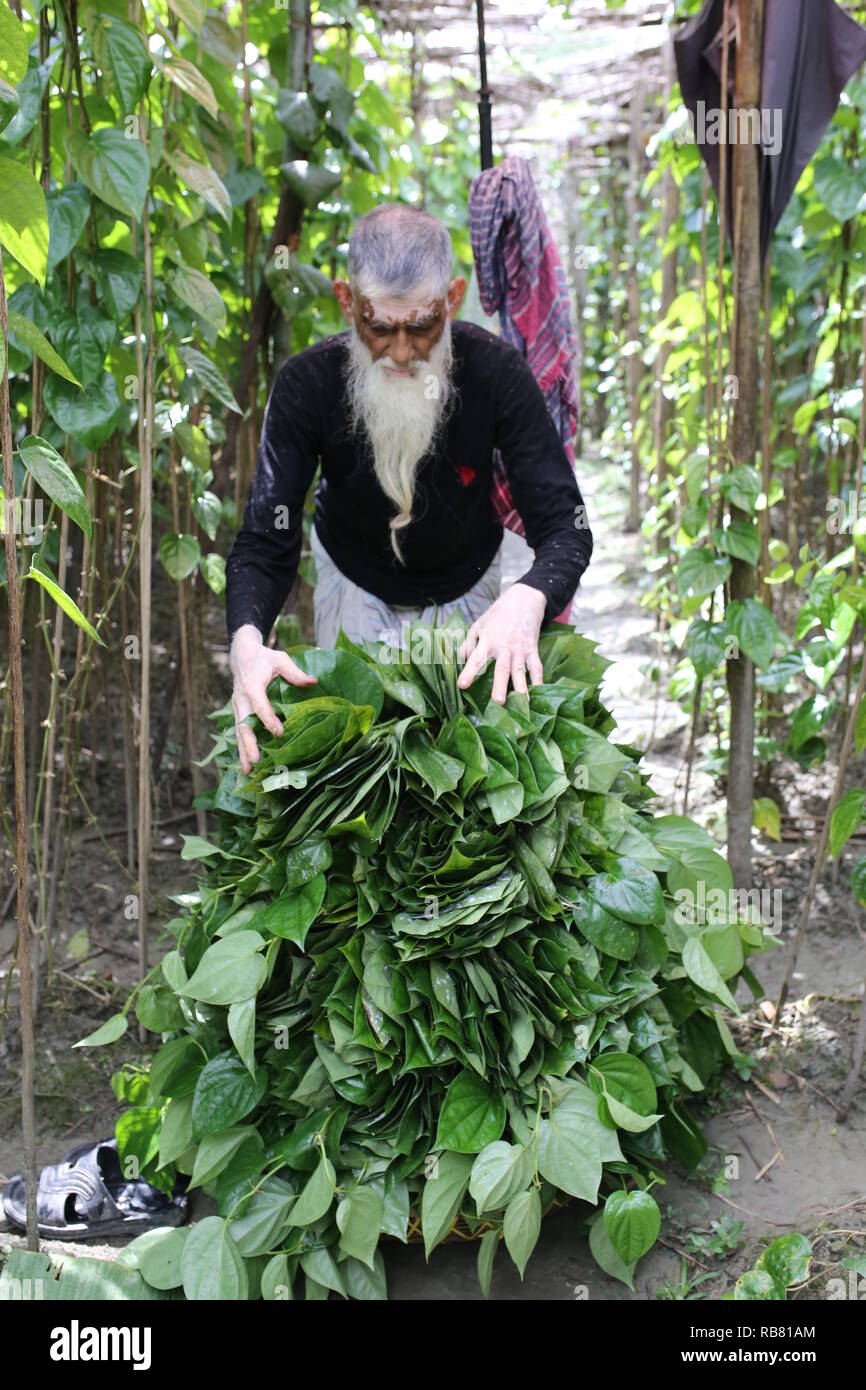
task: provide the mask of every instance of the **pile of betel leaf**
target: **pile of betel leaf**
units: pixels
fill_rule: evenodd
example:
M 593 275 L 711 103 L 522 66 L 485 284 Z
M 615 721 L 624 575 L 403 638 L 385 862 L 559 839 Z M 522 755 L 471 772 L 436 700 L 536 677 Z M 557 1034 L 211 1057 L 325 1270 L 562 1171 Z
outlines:
M 630 1286 L 635 1264 L 657 1238 L 660 1212 L 651 1191 L 669 1158 L 694 1168 L 706 1147 L 685 1103 L 736 1050 L 722 1016 L 741 973 L 756 987 L 744 958 L 770 943 L 762 925 L 682 912 L 682 902 L 731 885 L 730 873 L 705 831 L 678 815 L 654 817 L 638 751 L 611 741 L 612 720 L 597 696 L 606 663 L 574 628 L 552 623 L 539 641 L 545 683 L 492 703 L 492 665 L 463 693 L 442 632 L 416 625 L 403 649 L 339 639 L 336 652 L 300 647 L 291 654 L 319 683 L 299 690 L 280 679 L 268 692 L 285 730 L 274 738 L 255 721 L 262 758 L 247 778 L 239 770 L 230 709 L 220 710 L 214 758 L 222 780 L 206 797 L 212 838 L 187 837 L 183 856 L 207 864 L 198 889 L 175 898 L 184 913 L 168 925 L 177 943 L 135 995 L 136 1016 L 164 1039 L 147 1072 L 122 1071 L 113 1080 L 118 1097 L 131 1103 L 116 1126 L 121 1156 L 136 1156 L 142 1176 L 170 1188 L 179 1171 L 216 1200 L 219 1215 L 137 1238 L 122 1256 L 158 1288 L 181 1288 L 188 1298 L 387 1297 L 381 1236 L 403 1239 L 420 1225 L 427 1254 L 454 1228 L 478 1234 L 478 1273 L 486 1294 L 501 1239 L 522 1275 L 551 1204 L 577 1198 L 597 1263 Z

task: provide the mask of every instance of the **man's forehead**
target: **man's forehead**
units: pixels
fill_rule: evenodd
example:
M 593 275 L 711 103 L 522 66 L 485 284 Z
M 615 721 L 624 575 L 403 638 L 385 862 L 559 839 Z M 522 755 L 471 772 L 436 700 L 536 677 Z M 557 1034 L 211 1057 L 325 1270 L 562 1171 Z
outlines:
M 369 298 L 361 295 L 360 312 L 363 320 L 380 322 L 395 326 L 408 325 L 434 317 L 441 312 L 444 305 L 444 299 L 423 296 L 417 299 L 401 299 Z

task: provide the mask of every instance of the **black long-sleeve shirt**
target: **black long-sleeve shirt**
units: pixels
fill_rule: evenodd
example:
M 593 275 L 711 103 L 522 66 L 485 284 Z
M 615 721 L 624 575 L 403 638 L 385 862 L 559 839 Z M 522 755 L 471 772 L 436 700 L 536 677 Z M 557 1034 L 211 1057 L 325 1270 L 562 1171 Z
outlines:
M 520 581 L 545 593 L 547 621 L 562 611 L 576 589 L 593 549 L 581 493 L 540 389 L 522 354 L 499 338 L 469 323 L 452 324 L 455 385 L 459 395 L 436 444 L 417 467 L 412 521 L 399 532 L 406 568 L 393 555 L 388 524 L 395 510 L 377 482 L 368 436 L 352 432 L 345 390 L 348 332 L 330 337 L 286 361 L 277 374 L 267 404 L 254 477 L 243 520 L 227 562 L 226 599 L 229 638 L 243 624 L 252 623 L 267 637 L 294 582 L 301 551 L 304 500 L 320 460 L 323 472 L 315 496 L 315 526 L 323 546 L 344 575 L 395 608 L 448 602 L 465 594 L 490 566 L 504 535 L 491 500 L 493 452 L 500 449 L 515 504 L 536 559 Z

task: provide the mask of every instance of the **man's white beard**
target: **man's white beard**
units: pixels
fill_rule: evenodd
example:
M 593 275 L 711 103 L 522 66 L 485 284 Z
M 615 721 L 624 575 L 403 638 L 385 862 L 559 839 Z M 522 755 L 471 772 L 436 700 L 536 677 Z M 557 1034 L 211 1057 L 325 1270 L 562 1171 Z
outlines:
M 390 375 L 384 368 L 396 365 L 388 355 L 375 361 L 353 324 L 350 335 L 347 385 L 350 409 L 355 429 L 363 424 L 371 442 L 376 476 L 383 491 L 399 510 L 390 522 L 392 547 L 398 560 L 405 564 L 396 533 L 410 523 L 414 494 L 414 484 L 419 463 L 432 446 L 446 417 L 446 408 L 454 395 L 450 371 L 453 359 L 450 322 L 446 322 L 442 336 L 427 361 L 413 360 L 415 375 L 404 378 Z

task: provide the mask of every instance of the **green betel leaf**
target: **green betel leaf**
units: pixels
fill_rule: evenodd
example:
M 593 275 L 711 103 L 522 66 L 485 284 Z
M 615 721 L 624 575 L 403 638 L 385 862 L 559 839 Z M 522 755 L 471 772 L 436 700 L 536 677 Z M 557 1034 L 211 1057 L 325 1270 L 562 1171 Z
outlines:
M 640 931 L 606 911 L 595 898 L 581 891 L 576 897 L 573 915 L 574 922 L 581 934 L 599 950 L 605 954 L 624 961 L 631 960 L 637 952 L 640 942 Z
M 366 1301 L 382 1301 L 387 1299 L 387 1285 L 384 1261 L 380 1251 L 376 1251 L 372 1270 L 359 1261 L 350 1257 L 340 1264 L 340 1268 L 346 1294 L 350 1298 Z
M 306 91 L 295 91 L 287 89 L 279 89 L 275 113 L 277 119 L 297 146 L 304 150 L 309 149 L 319 136 L 322 128 L 322 121 L 311 103 L 309 95 Z
M 289 1224 L 295 1227 L 302 1227 L 311 1225 L 318 1221 L 329 1211 L 335 1195 L 336 1175 L 332 1163 L 323 1153 L 318 1165 L 304 1187 L 289 1213 Z
M 159 1168 L 164 1167 L 176 1160 L 194 1145 L 191 1116 L 192 1106 L 192 1095 L 171 1099 L 163 1115 L 159 1144 Z
M 122 404 L 114 377 L 104 372 L 98 380 L 90 384 L 84 392 L 71 383 L 55 375 L 47 377 L 44 387 L 44 398 L 47 409 L 59 428 L 94 452 L 110 438 L 119 424 L 122 412 Z
M 159 549 L 161 562 L 166 571 L 175 582 L 182 582 L 198 567 L 201 557 L 200 545 L 196 537 L 190 534 L 169 533 L 161 538 Z
M 78 243 L 87 222 L 91 204 L 89 192 L 82 183 L 68 183 L 61 188 L 50 190 L 45 194 L 49 228 L 48 269 L 52 269 L 63 260 Z
M 264 1069 L 254 1080 L 250 1075 L 241 1059 L 233 1054 L 224 1054 L 209 1060 L 199 1075 L 193 1097 L 192 1120 L 194 1137 L 198 1139 L 217 1133 L 233 1125 L 255 1108 L 264 1093 L 266 1082 Z
M 713 551 L 704 547 L 696 547 L 686 553 L 679 561 L 676 571 L 677 588 L 681 596 L 685 597 L 691 594 L 697 597 L 707 596 L 727 580 L 730 574 L 731 564 L 729 557 L 716 557 Z
M 192 33 L 197 34 L 201 31 L 207 14 L 207 5 L 206 0 L 169 0 L 169 8 L 185 23 Z
M 228 1031 L 240 1057 L 252 1077 L 255 1074 L 254 1044 L 255 1040 L 256 1002 L 254 997 L 230 1005 L 228 1015 Z
M 287 185 L 291 191 L 306 208 L 315 208 L 343 182 L 341 172 L 328 169 L 305 160 L 293 160 L 280 166 Z
M 200 426 L 194 425 L 187 421 L 182 421 L 174 426 L 172 433 L 174 439 L 179 446 L 183 457 L 191 461 L 199 472 L 205 473 L 210 469 L 211 461 L 211 450 L 206 435 Z
M 287 1301 L 292 1298 L 291 1281 L 289 1272 L 288 1257 L 284 1254 L 278 1254 L 271 1257 L 262 1273 L 261 1280 L 261 1296 L 264 1301 Z
M 239 414 L 243 413 L 222 373 L 203 353 L 196 349 L 184 346 L 180 350 L 180 354 L 189 372 L 197 382 L 223 405 Z
M 170 286 L 179 299 L 191 309 L 194 315 L 215 328 L 219 334 L 225 331 L 227 317 L 225 304 L 220 293 L 204 273 L 182 264 L 169 273 L 167 279 Z
M 360 1185 L 349 1191 L 337 1206 L 336 1219 L 340 1234 L 339 1248 L 344 1254 L 354 1257 L 373 1270 L 374 1258 L 383 1220 L 384 1204 L 382 1196 L 370 1186 Z
M 501 1233 L 495 1228 L 485 1232 L 479 1243 L 477 1262 L 477 1272 L 480 1286 L 485 1299 L 489 1298 L 492 1280 L 493 1267 Z
M 126 1014 L 115 1014 L 97 1029 L 71 1046 L 76 1047 L 86 1047 L 107 1045 L 117 1040 L 126 1033 L 128 1026 L 128 1020 Z
M 216 494 L 206 490 L 193 500 L 193 511 L 197 520 L 211 541 L 215 541 L 218 528 L 222 515 L 222 504 Z
M 345 139 L 348 133 L 348 124 L 354 110 L 355 99 L 353 93 L 340 79 L 334 68 L 324 63 L 314 62 L 309 69 L 310 100 L 324 119 L 330 132 Z
M 160 66 L 163 73 L 175 86 L 192 97 L 196 103 L 204 108 L 216 121 L 219 117 L 219 105 L 212 86 L 197 67 L 187 59 L 174 56 L 163 59 Z
M 657 924 L 664 920 L 664 903 L 660 885 L 656 874 L 644 867 L 637 861 L 622 856 L 606 873 L 590 878 L 587 883 L 587 893 L 604 911 L 625 921 L 642 925 Z
M 717 534 L 716 542 L 720 550 L 732 557 L 754 566 L 758 566 L 760 554 L 760 536 L 755 526 L 752 522 L 734 521 L 725 529 Z
M 851 876 L 851 889 L 858 901 L 862 904 L 866 905 L 866 856 L 857 862 L 852 869 Z
M 82 384 L 40 331 L 32 322 L 14 311 L 10 310 L 8 316 L 10 334 L 16 339 L 18 344 L 23 344 L 46 364 L 49 368 L 77 386 Z
M 538 1168 L 541 1176 L 556 1187 L 573 1196 L 592 1203 L 596 1202 L 602 1174 L 602 1164 L 598 1140 L 595 1133 L 584 1124 L 581 1116 L 574 1111 L 557 1107 L 547 1120 L 542 1119 L 538 1126 L 537 1153 Z
M 192 1301 L 209 1300 L 245 1301 L 248 1295 L 249 1283 L 245 1263 L 228 1230 L 226 1221 L 217 1216 L 209 1216 L 198 1222 L 190 1229 L 181 1254 L 181 1267 L 182 1283 L 186 1298 Z
M 430 1176 L 426 1179 L 423 1189 L 421 1215 L 426 1259 L 445 1236 L 454 1222 L 467 1189 L 473 1164 L 472 1157 L 457 1153 L 445 1152 L 438 1156 Z
M 59 325 L 55 335 L 58 348 L 70 369 L 75 372 L 83 386 L 87 387 L 100 378 L 104 370 L 106 357 L 117 337 L 117 327 L 113 320 L 99 308 L 85 304 L 78 313 L 68 315 Z
M 690 936 L 683 948 L 682 957 L 683 965 L 689 978 L 704 991 L 718 999 L 734 1012 L 739 1014 L 739 1009 L 732 995 L 726 986 L 719 971 L 699 938 Z
M 143 285 L 143 271 L 141 266 L 133 257 L 122 251 L 114 249 L 100 249 L 89 260 L 100 291 L 101 303 L 113 319 L 118 323 L 135 308 Z
M 603 1212 L 599 1212 L 592 1222 L 590 1228 L 589 1243 L 591 1252 L 596 1262 L 605 1273 L 625 1284 L 634 1292 L 633 1278 L 635 1262 L 626 1264 L 614 1248 L 610 1240 L 603 1217 Z
M 165 1290 L 179 1288 L 183 1281 L 181 1265 L 183 1251 L 191 1229 L 164 1227 L 148 1231 L 135 1238 L 125 1248 L 127 1255 L 134 1255 L 142 1277 L 154 1288 Z
M 855 746 L 858 755 L 861 754 L 866 746 L 866 699 L 861 698 L 856 713 L 854 734 Z
M 656 1088 L 650 1072 L 645 1063 L 632 1054 L 605 1052 L 593 1059 L 589 1066 L 589 1080 L 591 1088 L 598 1094 L 603 1094 L 606 1099 L 612 1099 L 623 1104 L 640 1116 L 649 1117 L 655 1109 L 657 1102 Z
M 248 999 L 256 993 L 264 977 L 265 963 L 257 953 L 264 943 L 263 938 L 253 931 L 243 931 L 216 941 L 207 948 L 191 978 L 182 991 L 184 997 L 201 1000 L 208 1003 L 228 1005 Z
M 755 799 L 753 811 L 753 824 L 769 838 L 779 841 L 781 837 L 781 814 L 777 803 L 768 797 Z
M 720 491 L 730 504 L 750 514 L 754 513 L 756 504 L 761 491 L 761 477 L 756 468 L 746 464 L 739 464 L 720 480 Z
M 526 1265 L 537 1243 L 541 1227 L 542 1212 L 541 1201 L 537 1190 L 533 1187 L 529 1191 L 521 1193 L 510 1201 L 505 1213 L 503 1230 L 506 1247 L 518 1269 L 522 1281 Z
M 725 626 L 719 623 L 711 623 L 704 619 L 699 618 L 694 620 L 686 636 L 685 643 L 686 654 L 692 662 L 698 679 L 704 679 L 720 665 L 725 656 Z
M 21 97 L 16 89 L 0 77 L 0 132 L 4 132 L 15 119 L 19 112 L 21 104 Z
M 230 227 L 232 219 L 232 205 L 230 196 L 224 184 L 212 167 L 194 160 L 179 149 L 168 157 L 168 162 L 174 169 L 181 181 L 221 215 Z
M 222 852 L 219 847 L 196 835 L 182 835 L 183 846 L 181 852 L 181 858 L 185 860 L 192 860 L 205 858 Z
M 151 56 L 142 33 L 135 25 L 110 13 L 98 13 L 91 9 L 87 13 L 87 27 L 94 57 L 101 68 L 110 74 L 119 100 L 121 112 L 124 116 L 135 112 L 148 87 L 152 69 Z
M 25 29 L 20 20 L 14 15 L 7 5 L 3 4 L 0 8 L 0 76 L 11 86 L 17 86 L 28 69 L 28 47 Z
M 727 615 L 728 628 L 740 647 L 759 669 L 765 669 L 772 661 L 776 642 L 779 635 L 775 620 L 766 608 L 755 599 L 748 599 L 744 602 L 734 602 L 729 605 Z
M 44 289 L 46 283 L 49 236 L 49 225 L 44 191 L 41 185 L 26 167 L 4 157 L 0 157 L 0 241 Z M 0 51 L 2 51 L 2 36 L 0 36 Z
M 137 995 L 135 1009 L 137 1019 L 144 1027 L 155 1033 L 165 1033 L 184 1026 L 185 1019 L 184 1014 L 174 993 L 163 985 L 144 984 Z
M 189 1184 L 189 1189 L 208 1183 L 227 1167 L 241 1146 L 248 1142 L 262 1149 L 262 1142 L 257 1130 L 251 1125 L 234 1125 L 216 1133 L 209 1134 L 203 1137 L 198 1147 L 192 1174 Z M 193 1097 L 189 1102 L 189 1144 L 194 1141 L 192 1122 L 192 1109 L 195 1103 Z
M 325 896 L 327 881 L 324 873 L 317 873 L 312 878 L 273 903 L 255 918 L 256 929 L 266 935 L 271 935 L 292 941 L 302 949 L 309 929 L 319 913 Z
M 440 1114 L 436 1138 L 434 1147 L 462 1154 L 475 1154 L 500 1137 L 505 1124 L 505 1106 L 503 1096 L 473 1071 L 463 1070 L 449 1086 Z
M 725 981 L 739 974 L 743 967 L 744 959 L 740 932 L 736 924 L 711 926 L 702 932 L 700 939 L 708 955 Z
M 659 1234 L 661 1221 L 659 1207 L 649 1192 L 636 1190 L 631 1192 L 617 1191 L 608 1196 L 604 1209 L 604 1224 L 611 1244 L 626 1266 L 635 1264 L 654 1244 Z
M 144 145 L 136 138 L 127 136 L 123 131 L 109 127 L 101 127 L 87 137 L 80 130 L 68 133 L 66 144 L 67 151 L 76 171 L 88 188 L 111 207 L 137 220 L 141 218 L 147 196 L 150 178 L 150 163 Z
M 503 1141 L 496 1141 L 486 1146 L 478 1155 L 473 1163 L 469 1185 L 470 1196 L 475 1200 L 479 1216 L 486 1211 L 499 1209 L 506 1206 L 516 1194 L 526 1188 L 533 1176 L 533 1157 L 530 1149 L 521 1145 L 513 1145 Z
M 863 822 L 866 799 L 866 790 L 858 788 L 846 792 L 839 801 L 831 814 L 829 845 L 831 856 L 835 858 Z
M 222 595 L 225 591 L 226 585 L 226 563 L 224 557 L 212 551 L 200 560 L 200 569 L 203 576 L 210 589 L 218 596 Z
M 263 1255 L 280 1243 L 289 1231 L 289 1214 L 296 1199 L 292 1186 L 276 1175 L 270 1175 L 249 1199 L 240 1204 L 235 1215 L 229 1218 L 229 1230 L 241 1254 L 247 1258 Z
M 866 208 L 866 192 L 860 172 L 847 161 L 832 155 L 826 155 L 814 164 L 814 187 L 825 208 L 841 223 L 848 221 L 856 216 L 862 205 Z
M 71 470 L 66 463 L 47 441 L 37 436 L 28 435 L 19 446 L 19 454 L 25 467 L 45 494 L 61 508 L 89 538 L 91 534 L 91 517 L 84 494 Z
M 40 584 L 66 615 L 92 639 L 102 646 L 105 644 L 74 602 L 49 575 L 31 566 L 24 578 L 34 580 Z
M 673 894 L 684 891 L 697 901 L 712 890 L 722 889 L 726 894 L 733 890 L 733 876 L 727 862 L 712 849 L 695 847 L 669 851 L 677 856 L 667 875 L 668 890 Z

